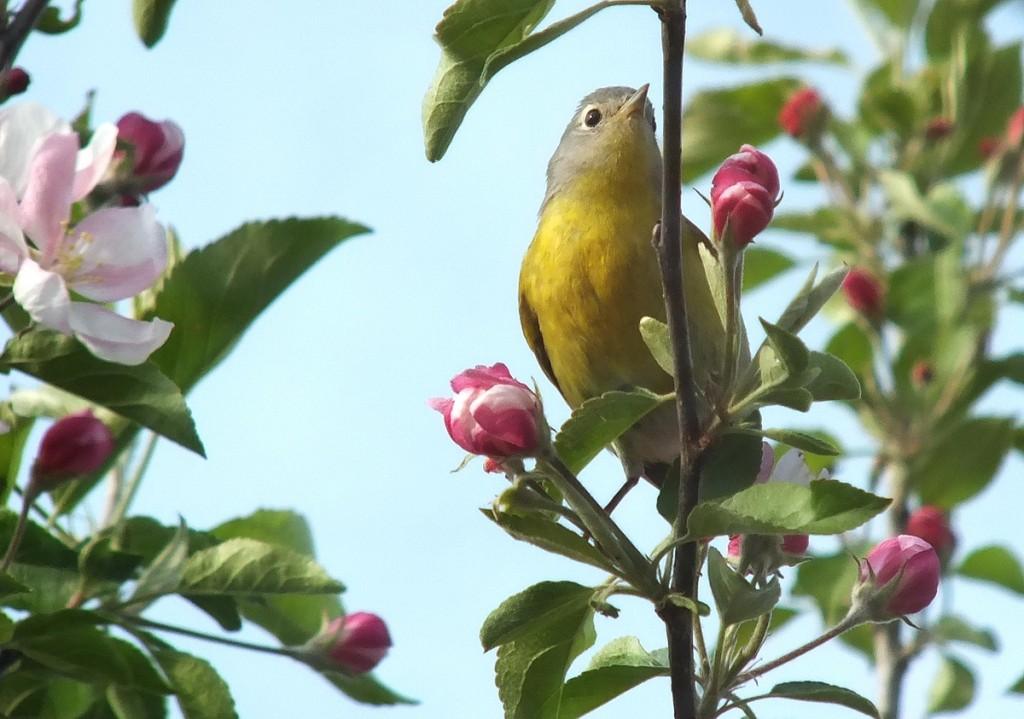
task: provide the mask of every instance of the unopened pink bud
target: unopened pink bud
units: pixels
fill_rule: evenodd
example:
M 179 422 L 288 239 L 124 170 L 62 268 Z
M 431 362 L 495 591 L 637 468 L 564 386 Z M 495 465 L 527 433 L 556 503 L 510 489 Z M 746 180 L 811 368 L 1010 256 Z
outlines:
M 27 89 L 31 80 L 29 75 L 22 67 L 14 67 L 7 72 L 3 82 L 3 93 L 8 97 L 24 93 Z
M 435 398 L 429 401 L 430 406 L 443 414 L 446 428 L 452 439 L 461 447 L 470 453 L 484 455 L 499 460 L 509 457 L 532 456 L 540 444 L 541 427 L 544 426 L 539 397 L 524 384 L 514 379 L 504 364 L 499 363 L 490 367 L 480 366 L 465 371 L 453 378 L 451 385 L 456 394 L 453 398 Z
M 917 612 L 925 608 L 936 596 L 941 571 L 938 556 L 931 545 L 919 537 L 908 535 L 900 535 L 880 542 L 868 555 L 860 570 L 860 583 L 855 591 L 855 595 L 866 587 L 885 600 L 879 606 L 868 600 L 872 619 L 879 620 L 891 619 Z
M 326 656 L 336 665 L 344 671 L 351 674 L 360 674 L 368 672 L 378 665 L 387 653 L 392 643 L 386 624 L 378 615 L 365 612 L 357 612 L 333 619 L 311 643 L 321 648 Z
M 920 389 L 928 386 L 934 380 L 934 369 L 931 363 L 926 360 L 919 360 L 911 367 L 911 379 L 914 385 Z
M 711 190 L 712 212 L 716 238 L 721 242 L 726 231 L 737 246 L 744 247 L 771 222 L 780 187 L 777 169 L 769 157 L 750 145 L 743 145 L 740 152 L 728 157 L 713 177 Z
M 1024 137 L 1024 106 L 1017 109 L 1009 119 L 1006 130 L 1006 141 L 1009 147 L 1013 149 L 1019 147 Z
M 989 136 L 981 139 L 978 144 L 978 153 L 982 158 L 987 159 L 993 156 L 999 150 L 999 139 L 995 137 Z
M 184 147 L 184 136 L 180 127 L 171 120 L 156 122 L 137 112 L 131 112 L 120 118 L 117 123 L 119 140 L 132 146 L 133 163 L 131 172 L 142 192 L 151 192 L 165 185 L 175 176 L 182 162 Z
M 906 534 L 918 537 L 929 543 L 941 557 L 947 556 L 952 551 L 955 541 L 955 537 L 951 530 L 947 516 L 942 510 L 934 506 L 927 505 L 919 508 L 912 513 L 906 523 Z
M 795 138 L 799 138 L 815 134 L 820 131 L 821 123 L 824 107 L 821 97 L 815 89 L 809 87 L 805 87 L 794 92 L 781 109 L 778 116 L 778 120 L 780 125 L 786 133 Z
M 95 471 L 101 468 L 113 451 L 115 443 L 112 434 L 105 424 L 94 416 L 90 409 L 66 416 L 55 423 L 48 429 L 42 438 L 37 456 L 32 468 L 32 480 L 40 490 L 47 490 L 68 479 Z
M 884 291 L 878 280 L 867 270 L 860 268 L 854 268 L 847 275 L 843 281 L 842 286 L 843 293 L 851 307 L 860 313 L 872 319 L 877 319 L 881 317 L 884 307 Z

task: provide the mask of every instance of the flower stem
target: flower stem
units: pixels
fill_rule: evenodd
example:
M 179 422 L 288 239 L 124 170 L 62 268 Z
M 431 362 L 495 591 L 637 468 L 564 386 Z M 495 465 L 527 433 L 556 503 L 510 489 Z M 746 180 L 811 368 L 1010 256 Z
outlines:
M 276 647 L 248 642 L 210 634 L 182 627 L 162 623 L 138 617 L 123 615 L 110 616 L 112 623 L 141 627 L 168 632 L 243 649 L 293 658 L 299 661 L 304 661 L 298 651 L 284 647 Z
M 749 672 L 740 675 L 736 680 L 737 685 L 750 681 L 801 656 L 834 638 L 864 621 L 860 613 L 850 612 L 844 619 L 815 639 L 773 660 L 768 662 Z
M 23 494 L 22 507 L 18 519 L 16 527 L 0 565 L 0 573 L 6 573 L 12 564 L 25 533 L 28 522 L 28 514 L 35 500 L 39 493 L 31 481 Z

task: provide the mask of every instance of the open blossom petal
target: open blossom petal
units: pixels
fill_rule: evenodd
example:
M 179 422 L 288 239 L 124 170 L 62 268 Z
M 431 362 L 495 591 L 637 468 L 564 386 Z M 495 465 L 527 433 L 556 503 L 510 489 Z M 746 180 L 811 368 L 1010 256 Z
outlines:
M 105 174 L 109 166 L 115 150 L 118 132 L 116 126 L 111 123 L 103 123 L 94 130 L 88 145 L 80 150 L 77 155 L 72 200 L 77 201 L 88 195 Z
M 147 322 L 127 318 L 117 314 L 98 304 L 73 302 L 70 308 L 70 325 L 74 334 L 95 356 L 108 361 L 126 365 L 137 365 L 146 361 L 150 355 L 166 341 L 173 327 L 172 323 L 156 318 Z
M 16 301 L 29 315 L 34 321 L 65 334 L 71 334 L 71 327 L 69 319 L 70 299 L 64 279 L 57 273 L 44 270 L 33 260 L 25 258 L 17 275 L 13 288 L 13 294 Z
M 43 266 L 49 266 L 56 256 L 65 233 L 65 224 L 69 218 L 78 142 L 77 136 L 70 133 L 55 133 L 44 138 L 30 164 L 28 182 L 21 204 L 23 228 L 41 251 Z
M 25 242 L 18 220 L 18 207 L 14 192 L 9 183 L 0 176 L 0 271 L 12 274 L 17 272 L 22 262 L 28 255 L 28 248 Z
M 79 222 L 73 231 L 71 241 L 78 252 L 79 265 L 66 273 L 68 282 L 75 291 L 88 298 L 102 302 L 109 302 L 131 297 L 152 286 L 167 266 L 167 241 L 163 226 L 156 221 L 154 209 L 150 204 L 134 208 L 110 208 L 98 210 Z
M 30 162 L 39 141 L 45 136 L 54 132 L 70 132 L 70 125 L 43 106 L 34 102 L 23 102 L 0 109 L 0 177 L 5 178 L 11 185 L 18 197 L 22 196 L 27 186 Z

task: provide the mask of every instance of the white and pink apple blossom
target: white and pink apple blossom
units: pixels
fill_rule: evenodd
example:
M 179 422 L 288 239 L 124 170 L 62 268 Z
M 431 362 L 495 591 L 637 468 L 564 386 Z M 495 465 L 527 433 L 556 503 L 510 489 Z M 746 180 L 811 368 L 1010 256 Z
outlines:
M 167 340 L 173 324 L 159 319 L 143 321 L 127 318 L 100 304 L 127 299 L 154 285 L 167 266 L 167 242 L 164 228 L 156 221 L 153 206 L 100 208 L 75 221 L 72 216 L 73 205 L 87 196 L 107 172 L 116 145 L 117 127 L 107 122 L 96 128 L 87 147 L 80 148 L 77 133 L 38 104 L 22 102 L 0 112 L 0 271 L 14 275 L 13 298 L 39 324 L 78 339 L 98 358 L 127 365 L 141 364 Z M 72 300 L 72 291 L 92 302 Z

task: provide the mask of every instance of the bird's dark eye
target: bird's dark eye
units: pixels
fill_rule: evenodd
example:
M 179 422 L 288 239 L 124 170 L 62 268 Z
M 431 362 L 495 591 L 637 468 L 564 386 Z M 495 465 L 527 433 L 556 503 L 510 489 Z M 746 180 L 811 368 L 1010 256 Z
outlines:
M 600 122 L 602 118 L 601 112 L 596 108 L 591 108 L 586 113 L 584 117 L 584 124 L 588 127 L 592 128 L 597 126 Z

